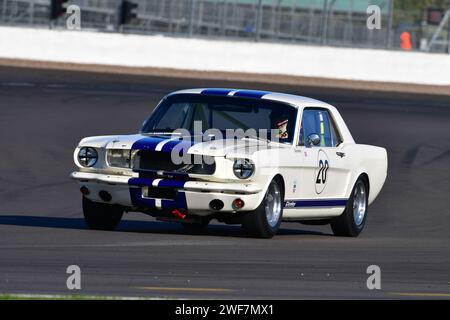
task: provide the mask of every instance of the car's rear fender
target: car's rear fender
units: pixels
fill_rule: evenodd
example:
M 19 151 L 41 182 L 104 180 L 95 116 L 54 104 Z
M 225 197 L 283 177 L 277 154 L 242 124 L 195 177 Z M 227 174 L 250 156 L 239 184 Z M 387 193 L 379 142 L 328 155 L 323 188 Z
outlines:
M 355 144 L 356 145 L 346 146 L 346 153 L 351 154 L 351 163 L 352 167 L 350 181 L 349 185 L 347 186 L 346 195 L 349 198 L 353 188 L 358 178 L 362 175 L 366 175 L 369 183 L 369 204 L 371 204 L 376 198 L 380 192 L 386 180 L 388 163 L 387 158 L 387 152 L 385 148 L 375 146 Z

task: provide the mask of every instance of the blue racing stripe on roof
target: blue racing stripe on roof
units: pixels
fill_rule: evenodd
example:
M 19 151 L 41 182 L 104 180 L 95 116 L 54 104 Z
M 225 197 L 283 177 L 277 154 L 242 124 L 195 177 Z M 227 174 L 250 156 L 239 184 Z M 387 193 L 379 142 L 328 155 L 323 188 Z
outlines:
M 271 93 L 267 91 L 249 90 L 239 90 L 233 94 L 233 96 L 238 97 L 257 98 L 261 98 L 265 95 Z
M 206 89 L 202 91 L 201 90 L 201 94 L 210 95 L 216 95 L 225 96 L 229 94 L 231 92 L 235 90 L 229 89 Z

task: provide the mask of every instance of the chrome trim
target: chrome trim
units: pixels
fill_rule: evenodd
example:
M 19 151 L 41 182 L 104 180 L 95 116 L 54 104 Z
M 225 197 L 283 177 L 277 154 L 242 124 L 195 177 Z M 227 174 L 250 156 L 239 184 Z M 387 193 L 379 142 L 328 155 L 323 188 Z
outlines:
M 281 204 L 281 192 L 279 187 L 276 182 L 272 181 L 269 186 L 268 190 L 264 199 L 265 206 L 265 210 L 267 221 L 270 227 L 275 227 L 278 223 L 281 216 L 282 207 Z
M 356 184 L 353 196 L 353 215 L 354 221 L 357 226 L 359 226 L 363 223 L 366 212 L 367 206 L 367 202 L 366 189 L 365 185 L 363 181 L 358 181 L 358 183 Z

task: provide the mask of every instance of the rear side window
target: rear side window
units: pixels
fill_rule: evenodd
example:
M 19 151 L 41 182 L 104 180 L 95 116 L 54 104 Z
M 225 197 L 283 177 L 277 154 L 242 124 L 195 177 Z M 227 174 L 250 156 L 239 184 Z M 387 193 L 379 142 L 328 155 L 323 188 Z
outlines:
M 307 138 L 309 136 L 312 134 L 317 134 L 320 138 L 320 144 L 317 146 L 324 147 L 335 147 L 341 143 L 341 140 L 333 120 L 328 110 L 324 109 L 314 108 L 305 108 L 303 112 L 301 129 L 300 132 L 300 145 L 304 146 Z

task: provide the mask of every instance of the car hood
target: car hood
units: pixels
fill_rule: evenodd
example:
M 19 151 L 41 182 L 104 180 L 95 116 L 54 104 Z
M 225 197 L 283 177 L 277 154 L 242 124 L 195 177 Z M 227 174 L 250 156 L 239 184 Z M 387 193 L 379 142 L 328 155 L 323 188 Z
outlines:
M 255 151 L 271 148 L 280 148 L 286 145 L 273 142 L 269 144 L 268 142 L 262 140 L 252 139 L 224 139 L 208 141 L 201 141 L 201 137 L 185 137 L 164 135 L 158 136 L 137 134 L 135 135 L 99 136 L 86 138 L 80 141 L 79 146 L 89 146 L 97 148 L 116 149 L 128 149 L 167 152 L 180 151 L 201 155 L 220 157 L 220 156 L 235 157 L 251 156 Z

